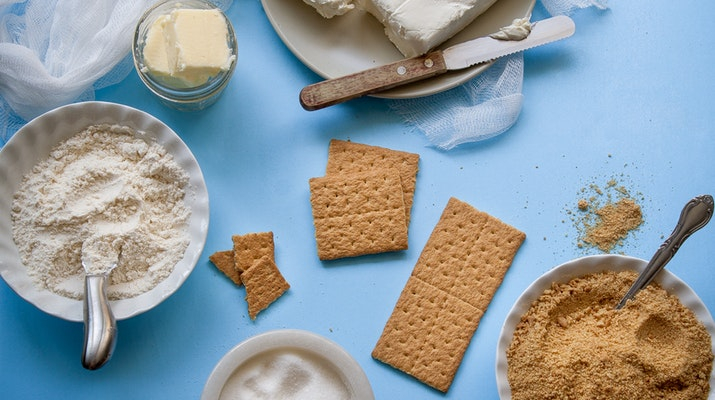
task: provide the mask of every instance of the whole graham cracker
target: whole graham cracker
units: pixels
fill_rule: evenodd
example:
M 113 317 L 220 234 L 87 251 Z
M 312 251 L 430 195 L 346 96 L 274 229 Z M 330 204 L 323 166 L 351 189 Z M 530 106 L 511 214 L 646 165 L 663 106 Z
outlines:
M 238 271 L 235 266 L 234 251 L 232 250 L 225 250 L 223 251 L 218 251 L 214 253 L 209 256 L 209 260 L 222 272 L 234 282 L 235 284 L 240 286 L 242 284 L 239 272 Z
M 360 173 L 328 175 L 309 179 L 310 195 L 318 254 L 320 260 L 326 260 L 407 249 L 408 244 L 405 217 L 405 207 L 399 174 L 394 168 Z
M 392 313 L 372 353 L 373 357 L 402 371 L 443 392 L 448 390 L 479 322 L 491 301 L 525 236 L 521 231 L 455 198 L 451 198 L 432 232 Z
M 326 175 L 342 173 L 364 172 L 390 168 L 396 168 L 399 172 L 404 197 L 406 222 L 409 227 L 410 217 L 416 183 L 416 177 L 418 170 L 419 155 L 412 153 L 347 141 L 332 139 L 329 145 L 328 160 L 326 170 Z
M 248 311 L 251 319 L 255 319 L 259 312 L 266 308 L 291 287 L 280 272 L 272 258 L 268 256 L 263 256 L 255 262 L 241 274 L 242 281 L 246 289 L 246 300 L 248 304 Z
M 254 262 L 267 255 L 271 260 L 274 260 L 274 250 L 275 252 L 274 240 L 272 231 L 267 232 L 249 233 L 242 235 L 232 235 L 233 251 L 235 259 L 235 267 L 241 274 L 254 264 Z

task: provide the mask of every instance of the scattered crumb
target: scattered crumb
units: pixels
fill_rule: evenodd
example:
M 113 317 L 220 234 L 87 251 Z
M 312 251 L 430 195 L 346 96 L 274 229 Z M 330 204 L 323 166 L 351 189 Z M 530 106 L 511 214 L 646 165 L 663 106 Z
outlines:
M 588 209 L 589 204 L 587 200 L 585 199 L 580 199 L 578 202 L 578 209 L 582 211 L 584 211 Z

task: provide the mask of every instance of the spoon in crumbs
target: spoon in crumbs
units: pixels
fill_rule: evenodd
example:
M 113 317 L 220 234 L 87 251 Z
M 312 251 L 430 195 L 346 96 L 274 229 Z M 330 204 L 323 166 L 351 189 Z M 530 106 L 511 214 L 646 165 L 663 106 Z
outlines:
M 713 211 L 713 197 L 710 195 L 701 195 L 692 199 L 686 204 L 681 212 L 678 222 L 672 233 L 658 249 L 653 256 L 645 268 L 625 295 L 617 305 L 615 309 L 619 310 L 642 289 L 647 286 L 672 258 L 686 239 L 692 234 L 706 225 L 712 217 Z

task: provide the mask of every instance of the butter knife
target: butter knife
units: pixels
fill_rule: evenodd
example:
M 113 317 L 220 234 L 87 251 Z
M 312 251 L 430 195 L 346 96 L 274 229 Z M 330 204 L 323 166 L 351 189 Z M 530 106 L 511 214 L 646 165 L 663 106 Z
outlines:
M 524 40 L 501 40 L 487 36 L 460 43 L 443 50 L 436 50 L 421 56 L 405 59 L 392 63 L 306 86 L 300 91 L 300 102 L 304 109 L 311 111 L 320 109 L 356 98 L 445 73 L 450 70 L 458 70 L 562 39 L 571 36 L 575 31 L 575 23 L 568 16 L 557 16 L 532 23 L 531 33 Z

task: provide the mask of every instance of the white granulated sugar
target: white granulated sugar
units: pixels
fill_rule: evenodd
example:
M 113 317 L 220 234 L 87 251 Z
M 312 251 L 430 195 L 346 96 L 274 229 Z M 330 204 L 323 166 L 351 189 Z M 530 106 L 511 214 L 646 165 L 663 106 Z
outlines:
M 270 351 L 254 356 L 238 367 L 227 381 L 221 393 L 220 400 L 262 400 L 274 399 L 315 400 L 347 400 L 353 398 L 351 391 L 345 383 L 344 379 L 334 366 L 317 356 L 299 349 L 284 348 Z
M 119 252 L 116 266 L 109 275 L 108 296 L 113 300 L 134 297 L 151 289 L 172 273 L 175 264 L 182 259 L 189 242 L 188 223 L 191 212 L 184 200 L 187 193 L 189 177 L 160 144 L 143 141 L 132 128 L 116 125 L 93 125 L 56 146 L 47 159 L 40 162 L 24 178 L 14 197 L 12 211 L 13 235 L 23 263 L 37 286 L 66 297 L 82 299 L 84 295 L 82 257 L 83 242 L 92 243 L 90 254 L 84 256 L 98 270 Z M 110 240 L 108 245 L 95 245 L 103 240 Z

